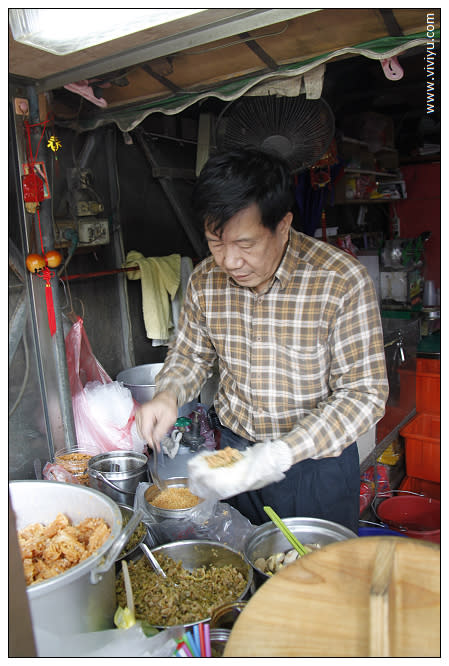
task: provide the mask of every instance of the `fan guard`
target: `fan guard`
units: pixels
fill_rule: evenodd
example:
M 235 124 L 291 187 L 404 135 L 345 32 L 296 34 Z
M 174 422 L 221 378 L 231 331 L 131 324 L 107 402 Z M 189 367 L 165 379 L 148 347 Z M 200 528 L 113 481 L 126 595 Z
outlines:
M 314 165 L 327 151 L 334 136 L 335 122 L 332 111 L 324 99 L 308 99 L 303 95 L 295 97 L 261 96 L 240 98 L 233 106 L 229 115 L 223 115 L 217 126 L 217 146 L 223 150 L 230 150 L 244 146 L 251 146 L 279 154 L 287 160 L 292 170 L 296 172 L 304 170 Z

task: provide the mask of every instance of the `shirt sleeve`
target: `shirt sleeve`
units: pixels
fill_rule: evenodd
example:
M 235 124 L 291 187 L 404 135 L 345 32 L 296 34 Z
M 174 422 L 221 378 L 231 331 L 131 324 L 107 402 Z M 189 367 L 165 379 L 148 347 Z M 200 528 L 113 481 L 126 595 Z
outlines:
M 207 331 L 204 313 L 204 303 L 200 295 L 201 291 L 194 288 L 195 280 L 191 279 L 188 285 L 178 323 L 178 332 L 175 340 L 169 347 L 163 368 L 156 378 L 156 388 L 155 395 L 165 390 L 169 391 L 177 396 L 178 406 L 190 401 L 197 397 L 207 380 L 212 375 L 216 354 Z
M 343 450 L 363 434 L 383 416 L 388 395 L 388 382 L 386 368 L 382 327 L 376 294 L 373 283 L 368 273 L 362 270 L 346 292 L 337 311 L 333 328 L 329 337 L 330 368 L 329 375 L 329 396 L 320 402 L 288 433 L 280 438 L 292 447 L 294 463 L 309 458 L 320 458 L 340 455 Z

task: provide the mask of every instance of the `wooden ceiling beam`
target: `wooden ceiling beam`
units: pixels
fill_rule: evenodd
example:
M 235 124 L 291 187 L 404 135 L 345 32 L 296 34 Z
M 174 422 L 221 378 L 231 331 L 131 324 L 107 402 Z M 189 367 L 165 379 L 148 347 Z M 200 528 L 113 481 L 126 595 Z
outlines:
M 171 81 L 165 77 L 159 74 L 152 69 L 150 65 L 144 64 L 140 67 L 152 77 L 167 88 L 172 92 L 176 94 L 177 93 L 182 92 L 182 89 Z
M 252 39 L 249 33 L 245 32 L 239 34 L 240 39 L 251 49 L 270 70 L 274 71 L 278 70 L 279 66 L 254 39 Z
M 378 9 L 384 23 L 391 37 L 403 36 L 403 32 L 398 23 L 394 14 L 394 11 L 390 9 Z

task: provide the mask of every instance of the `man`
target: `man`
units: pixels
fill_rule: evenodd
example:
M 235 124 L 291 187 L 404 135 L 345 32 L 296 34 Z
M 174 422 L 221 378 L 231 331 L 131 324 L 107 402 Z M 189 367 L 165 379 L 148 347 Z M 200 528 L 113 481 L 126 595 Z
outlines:
M 139 430 L 154 447 L 176 420 L 177 407 L 197 395 L 218 360 L 219 382 L 214 406 L 221 425 L 221 449 L 229 446 L 243 450 L 241 459 L 228 466 L 211 469 L 202 453 L 189 462 L 191 490 L 201 496 L 225 499 L 256 525 L 269 520 L 262 507 L 269 505 L 282 517 L 309 516 L 331 520 L 358 531 L 360 475 L 356 439 L 382 417 L 388 393 L 382 330 L 375 290 L 367 271 L 357 259 L 332 246 L 291 229 L 291 182 L 288 168 L 281 158 L 251 149 L 242 150 L 211 157 L 200 174 L 194 192 L 194 209 L 202 223 L 211 255 L 194 268 L 186 294 L 177 337 L 169 352 L 157 382 L 155 399 L 139 408 L 137 420 Z

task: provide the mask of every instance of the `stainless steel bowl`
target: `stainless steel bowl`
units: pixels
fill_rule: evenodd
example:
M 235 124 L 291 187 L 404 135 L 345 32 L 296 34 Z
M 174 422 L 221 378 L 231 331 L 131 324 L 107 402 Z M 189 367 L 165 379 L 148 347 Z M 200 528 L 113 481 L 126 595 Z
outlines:
M 233 566 L 246 578 L 246 585 L 244 590 L 240 596 L 234 601 L 242 601 L 249 597 L 253 591 L 253 570 L 242 554 L 219 542 L 200 540 L 186 540 L 165 544 L 152 549 L 153 555 L 163 554 L 171 558 L 176 562 L 181 561 L 184 568 L 190 571 L 203 566 L 207 567 L 214 566 L 218 567 L 229 565 Z M 209 622 L 212 618 L 207 617 L 201 618 L 194 622 L 183 626 L 187 627 L 201 621 Z M 167 626 L 155 626 L 159 629 L 166 629 Z
M 188 518 L 198 506 L 198 504 L 193 507 L 182 509 L 163 509 L 155 506 L 150 503 L 160 492 L 159 488 L 154 484 L 150 484 L 150 485 L 144 494 L 145 502 L 145 508 L 155 522 L 160 522 L 169 518 Z M 175 487 L 179 488 L 183 487 L 188 488 L 188 478 L 184 477 L 173 477 L 164 480 L 169 488 Z M 200 503 L 204 501 L 202 498 Z
M 316 544 L 321 547 L 333 542 L 356 538 L 356 534 L 347 528 L 334 522 L 316 518 L 302 517 L 283 518 L 284 523 L 303 545 Z M 261 557 L 267 559 L 270 555 L 289 550 L 293 547 L 279 529 L 270 521 L 257 527 L 247 538 L 244 547 L 244 556 L 254 569 L 257 574 L 256 578 L 259 583 L 270 577 L 260 569 L 254 566 L 254 562 Z

